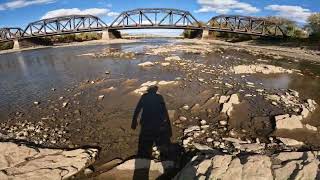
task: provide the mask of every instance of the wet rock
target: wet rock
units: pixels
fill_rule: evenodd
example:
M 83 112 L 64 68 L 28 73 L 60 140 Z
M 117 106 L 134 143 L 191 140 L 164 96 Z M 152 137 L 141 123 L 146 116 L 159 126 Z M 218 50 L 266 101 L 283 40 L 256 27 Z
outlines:
M 288 114 L 284 114 L 286 115 L 279 115 L 275 117 L 276 123 L 276 129 L 279 130 L 283 129 L 286 130 L 290 130 L 303 128 L 303 124 L 301 123 L 302 117 L 302 116 L 291 115 L 291 116 Z
M 1 153 L 0 158 L 0 162 L 1 166 L 0 169 L 3 173 L 0 174 L 0 179 L 66 179 L 70 178 L 74 175 L 87 167 L 92 164 L 97 156 L 98 150 L 94 149 L 78 149 L 70 151 L 66 151 L 57 149 L 52 149 L 34 148 L 30 146 L 20 145 L 22 146 L 12 143 L 6 143 L 2 142 L 0 145 L 0 149 Z
M 283 143 L 288 146 L 299 147 L 304 145 L 304 143 L 293 139 L 287 138 L 278 137 L 279 140 Z

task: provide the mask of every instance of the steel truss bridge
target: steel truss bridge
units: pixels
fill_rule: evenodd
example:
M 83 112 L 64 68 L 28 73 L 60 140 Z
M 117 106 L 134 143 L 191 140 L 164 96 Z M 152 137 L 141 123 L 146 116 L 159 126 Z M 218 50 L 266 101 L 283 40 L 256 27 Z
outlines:
M 259 36 L 278 37 L 283 37 L 287 34 L 281 29 L 281 25 L 269 22 L 265 19 L 246 16 L 231 16 L 223 15 L 214 17 L 203 26 L 190 12 L 176 9 L 156 8 L 149 8 L 147 9 L 136 9 L 122 12 L 109 26 L 98 17 L 90 15 L 76 15 L 66 16 L 44 19 L 30 23 L 24 30 L 20 28 L 10 27 L 0 28 L 0 42 L 4 42 L 9 41 L 37 37 L 44 37 L 48 36 L 70 34 L 86 32 L 110 30 L 139 29 L 176 29 L 199 30 L 203 30 L 253 35 Z

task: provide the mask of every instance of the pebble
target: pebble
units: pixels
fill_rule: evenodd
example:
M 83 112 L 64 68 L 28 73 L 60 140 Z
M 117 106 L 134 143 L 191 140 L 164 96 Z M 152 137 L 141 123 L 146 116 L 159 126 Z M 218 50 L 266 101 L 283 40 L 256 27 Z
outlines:
M 180 116 L 179 119 L 181 121 L 186 121 L 188 119 L 186 117 L 182 116 Z
M 218 122 L 220 123 L 219 124 L 223 126 L 227 125 L 227 121 L 223 120 Z
M 39 105 L 41 103 L 37 101 L 36 101 L 32 103 L 34 103 L 34 105 Z
M 184 105 L 182 108 L 185 110 L 189 110 L 191 108 L 187 105 Z
M 62 105 L 63 109 L 64 108 L 68 105 L 68 102 L 64 102 Z
M 204 120 L 201 120 L 200 123 L 202 125 L 206 125 L 208 123 Z
M 104 95 L 100 95 L 99 97 L 98 95 L 98 100 L 103 100 L 104 99 Z
M 208 138 L 205 140 L 209 143 L 213 142 L 214 140 L 212 138 Z

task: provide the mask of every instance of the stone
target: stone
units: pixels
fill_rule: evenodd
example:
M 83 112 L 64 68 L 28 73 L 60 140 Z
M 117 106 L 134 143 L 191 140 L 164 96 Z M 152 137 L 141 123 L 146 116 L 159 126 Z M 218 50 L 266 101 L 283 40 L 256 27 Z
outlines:
M 218 122 L 220 123 L 219 124 L 223 126 L 225 126 L 229 123 L 227 121 L 223 120 Z
M 87 169 L 84 169 L 84 174 L 87 175 L 94 173 L 93 172 L 93 170 L 89 168 L 85 168 Z
M 204 120 L 201 120 L 200 123 L 202 125 L 206 125 L 208 123 Z
M 228 102 L 228 103 L 235 104 L 239 104 L 240 103 L 239 96 L 236 94 L 232 94 L 230 97 L 229 101 Z
M 179 61 L 182 59 L 178 56 L 169 56 L 171 57 L 167 57 L 166 56 L 165 61 Z
M 62 150 L 58 149 L 48 149 L 36 147 L 21 145 L 16 144 L 7 142 L 0 142 L 0 149 L 1 153 L 0 158 L 0 169 L 2 173 L 0 175 L 0 179 L 46 179 L 50 180 L 57 179 L 68 179 L 83 170 L 94 162 L 99 150 L 90 148 L 88 149 L 77 149 L 69 151 Z
M 170 63 L 168 62 L 164 62 L 166 63 L 161 63 L 161 65 L 165 67 L 170 65 Z
M 184 135 L 185 135 L 191 132 L 196 131 L 200 131 L 200 127 L 198 126 L 192 126 L 188 127 L 188 128 L 184 130 Z
M 225 103 L 229 100 L 229 96 L 221 96 L 219 100 L 220 105 L 221 103 Z
M 181 121 L 186 121 L 188 119 L 186 117 L 182 116 L 180 116 L 179 119 Z
M 302 106 L 302 109 L 301 114 L 303 118 L 306 118 L 309 114 L 309 110 L 304 106 Z
M 279 140 L 283 143 L 288 146 L 299 147 L 304 145 L 304 143 L 293 139 L 287 138 L 278 137 Z
M 137 66 L 146 67 L 152 66 L 155 64 L 149 61 L 146 62 L 137 64 L 139 65 Z
M 263 64 L 254 64 L 250 65 L 241 65 L 235 66 L 231 68 L 231 72 L 233 72 L 236 74 L 252 74 L 257 73 L 268 74 L 285 73 L 291 73 L 294 71 L 286 69 L 285 69 L 281 67 L 271 65 Z
M 104 99 L 104 95 L 100 95 L 99 97 L 98 95 L 98 100 L 103 100 Z
M 205 140 L 209 143 L 213 142 L 214 140 L 212 138 L 208 138 Z
M 294 115 L 289 116 L 288 114 L 284 115 L 279 115 L 275 117 L 276 123 L 276 129 L 279 130 L 283 129 L 288 130 L 298 129 L 303 128 L 303 125 L 301 121 L 302 120 L 302 116 L 298 116 Z
M 154 160 L 144 159 L 130 159 L 119 165 L 115 167 L 115 169 L 120 170 L 131 170 L 144 169 L 148 169 L 151 171 L 157 171 L 161 173 L 164 173 L 164 170 L 167 169 L 174 168 L 175 165 L 173 161 L 169 161 L 155 162 Z
M 191 108 L 187 105 L 184 105 L 182 108 L 185 110 L 189 110 Z
M 37 101 L 36 101 L 32 103 L 34 103 L 34 105 L 39 105 L 41 103 Z
M 251 154 L 240 155 L 235 156 L 211 151 L 207 153 L 202 152 L 202 155 L 194 156 L 190 161 L 174 178 L 174 180 L 188 180 L 199 179 L 200 176 L 204 179 L 217 179 L 226 180 L 233 179 L 240 180 L 244 179 L 253 180 L 270 180 L 274 179 L 278 180 L 287 179 L 317 179 L 317 175 L 319 170 L 319 156 L 314 156 L 320 153 L 316 151 L 302 152 L 283 152 L 269 156 L 265 155 Z
M 62 105 L 63 108 L 67 107 L 68 103 L 69 102 L 64 102 Z
M 311 126 L 313 125 L 306 124 L 305 127 L 309 130 L 313 131 L 317 131 L 317 127 Z

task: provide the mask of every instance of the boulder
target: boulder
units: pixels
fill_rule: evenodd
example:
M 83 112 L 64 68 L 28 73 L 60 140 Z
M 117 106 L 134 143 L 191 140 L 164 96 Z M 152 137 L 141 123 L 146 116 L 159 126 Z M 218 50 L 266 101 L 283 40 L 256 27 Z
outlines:
M 240 180 L 244 179 L 255 180 L 290 179 L 295 176 L 295 179 L 316 179 L 319 172 L 319 151 L 299 152 L 283 152 L 271 155 L 272 156 L 252 154 L 233 156 L 212 151 L 205 154 L 203 153 L 200 155 L 193 157 L 189 163 L 174 177 L 174 180 L 192 180 L 201 178 L 204 179 L 216 179 L 227 180 L 231 179 Z
M 49 149 L 32 147 L 8 142 L 0 142 L 0 149 L 1 153 L 0 158 L 0 179 L 66 179 L 70 178 L 79 172 L 83 170 L 94 162 L 99 150 L 93 148 L 85 149 L 78 149 L 69 151 L 57 149 Z
M 303 128 L 303 125 L 301 121 L 302 120 L 302 116 L 291 115 L 285 114 L 287 115 L 279 115 L 275 117 L 276 123 L 276 129 L 279 130 L 283 129 L 284 130 L 290 130 Z

